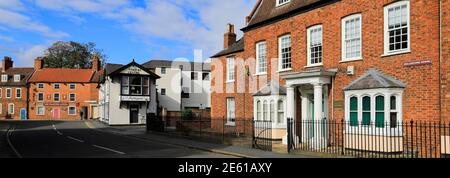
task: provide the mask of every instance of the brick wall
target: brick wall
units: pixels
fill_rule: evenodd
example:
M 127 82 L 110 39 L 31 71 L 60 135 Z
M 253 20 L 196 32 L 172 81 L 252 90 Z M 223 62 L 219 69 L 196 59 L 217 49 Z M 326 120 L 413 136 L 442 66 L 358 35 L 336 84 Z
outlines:
M 404 93 L 403 104 L 403 119 L 410 119 L 439 120 L 439 77 L 438 73 L 439 55 L 439 5 L 438 0 L 420 0 L 410 1 L 411 23 L 411 53 L 382 57 L 384 50 L 384 6 L 389 4 L 395 0 L 382 0 L 378 1 L 368 0 L 342 0 L 342 1 L 323 7 L 262 27 L 245 32 L 245 52 L 235 55 L 242 55 L 245 59 L 254 60 L 256 43 L 264 40 L 267 44 L 268 69 L 277 64 L 272 58 L 278 58 L 278 37 L 290 32 L 292 40 L 292 65 L 293 71 L 302 71 L 307 64 L 306 45 L 307 28 L 320 23 L 323 27 L 323 61 L 325 68 L 338 68 L 342 71 L 346 70 L 347 66 L 355 66 L 355 75 L 349 76 L 340 71 L 335 78 L 334 93 L 334 101 L 344 101 L 344 95 L 343 88 L 366 72 L 370 68 L 375 68 L 404 82 L 407 86 Z M 341 63 L 341 19 L 355 13 L 361 13 L 363 21 L 362 39 L 363 61 Z M 226 117 L 226 97 L 236 97 L 236 118 L 243 116 L 250 119 L 253 114 L 253 101 L 249 93 L 253 93 L 262 87 L 266 80 L 279 79 L 269 71 L 267 76 L 253 76 L 255 69 L 254 65 L 249 65 L 251 76 L 246 78 L 247 81 L 257 81 L 260 85 L 246 95 L 246 103 L 238 94 L 212 93 L 212 117 Z M 337 119 L 344 119 L 344 107 L 334 108 L 334 113 L 331 113 L 331 99 L 329 100 L 330 115 Z M 433 63 L 428 65 L 409 67 L 404 67 L 405 62 L 417 61 L 429 60 Z M 213 60 L 213 64 L 220 61 L 225 64 L 225 57 Z M 221 75 L 225 76 L 225 67 Z M 246 116 L 242 115 L 245 108 Z M 286 83 L 280 79 L 280 84 Z
M 44 84 L 44 89 L 37 89 L 37 83 L 30 83 L 30 93 L 29 98 L 30 104 L 29 113 L 30 119 L 37 120 L 50 119 L 54 119 L 53 114 L 53 109 L 60 109 L 60 119 L 71 120 L 75 120 L 80 119 L 80 112 L 83 107 L 88 107 L 88 118 L 90 118 L 91 109 L 89 101 L 95 101 L 94 105 L 98 100 L 98 89 L 96 88 L 97 84 L 93 83 L 85 83 L 87 84 L 77 83 L 76 86 L 76 90 L 69 90 L 69 84 L 65 84 L 61 83 L 59 90 L 54 90 L 53 83 L 49 84 L 49 83 Z M 53 94 L 56 92 L 60 93 L 60 106 L 52 106 L 47 104 L 55 103 L 53 99 Z M 37 115 L 37 105 L 44 105 L 45 109 L 45 115 Z M 76 106 L 76 115 L 68 115 L 68 106 Z M 44 92 L 44 103 L 37 102 L 37 96 L 39 92 Z M 69 93 L 76 93 L 76 102 L 69 102 Z
M 450 54 L 450 1 L 448 0 L 442 0 L 442 56 L 442 67 L 441 65 L 442 73 L 442 114 L 443 120 L 448 121 L 450 121 L 450 60 L 449 62 Z
M 27 108 L 27 95 L 26 91 L 27 91 L 26 87 L 10 87 L 2 86 L 0 102 L 1 106 L 0 117 L 0 119 L 10 119 L 19 120 L 20 118 L 20 111 Z M 8 112 L 8 105 L 10 104 L 14 104 L 14 114 L 9 115 Z M 11 88 L 11 98 L 6 98 L 6 88 Z M 16 88 L 21 88 L 21 98 L 16 98 Z

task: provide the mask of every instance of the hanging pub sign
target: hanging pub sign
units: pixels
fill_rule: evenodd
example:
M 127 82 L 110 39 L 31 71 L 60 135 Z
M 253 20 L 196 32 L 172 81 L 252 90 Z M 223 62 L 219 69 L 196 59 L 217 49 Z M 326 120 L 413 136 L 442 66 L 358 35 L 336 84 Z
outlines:
M 150 101 L 150 97 L 148 96 L 121 96 L 121 101 L 139 101 L 143 102 Z
M 416 61 L 408 62 L 404 63 L 404 66 L 407 67 L 419 66 L 426 65 L 430 65 L 432 64 L 431 60 L 424 60 L 422 61 Z

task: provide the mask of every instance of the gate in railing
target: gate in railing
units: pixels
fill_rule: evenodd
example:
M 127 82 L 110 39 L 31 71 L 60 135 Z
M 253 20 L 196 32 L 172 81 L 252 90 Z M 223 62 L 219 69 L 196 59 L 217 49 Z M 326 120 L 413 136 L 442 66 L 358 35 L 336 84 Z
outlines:
M 253 135 L 254 133 L 253 140 L 253 148 L 262 150 L 267 151 L 272 151 L 273 138 L 272 135 L 272 122 L 270 121 L 254 121 L 253 128 Z

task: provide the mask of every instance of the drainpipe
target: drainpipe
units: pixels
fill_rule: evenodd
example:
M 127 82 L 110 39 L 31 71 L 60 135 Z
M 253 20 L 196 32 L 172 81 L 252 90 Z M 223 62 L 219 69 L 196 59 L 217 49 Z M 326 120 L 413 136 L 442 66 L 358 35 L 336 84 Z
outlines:
M 442 98 L 443 100 L 442 91 L 442 73 L 441 66 L 443 61 L 442 60 L 442 17 L 443 19 L 442 12 L 442 0 L 439 0 L 439 120 L 441 121 L 443 120 L 442 115 Z
M 331 77 L 331 86 L 332 84 L 331 89 L 331 95 L 332 99 L 331 100 L 332 103 L 331 112 L 332 110 L 331 115 L 331 120 L 334 120 L 334 77 Z

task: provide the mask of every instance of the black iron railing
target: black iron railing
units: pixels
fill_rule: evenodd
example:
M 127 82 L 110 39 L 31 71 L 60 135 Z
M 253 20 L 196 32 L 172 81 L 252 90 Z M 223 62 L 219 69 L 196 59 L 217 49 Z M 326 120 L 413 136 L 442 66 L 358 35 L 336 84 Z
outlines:
M 384 123 L 372 123 L 350 122 L 342 120 L 328 120 L 324 119 L 319 121 L 313 120 L 298 120 L 288 119 L 288 151 L 308 151 L 335 154 L 347 156 L 369 158 L 441 158 L 450 155 L 450 124 L 445 122 L 421 121 L 409 121 L 393 123 L 386 122 Z

